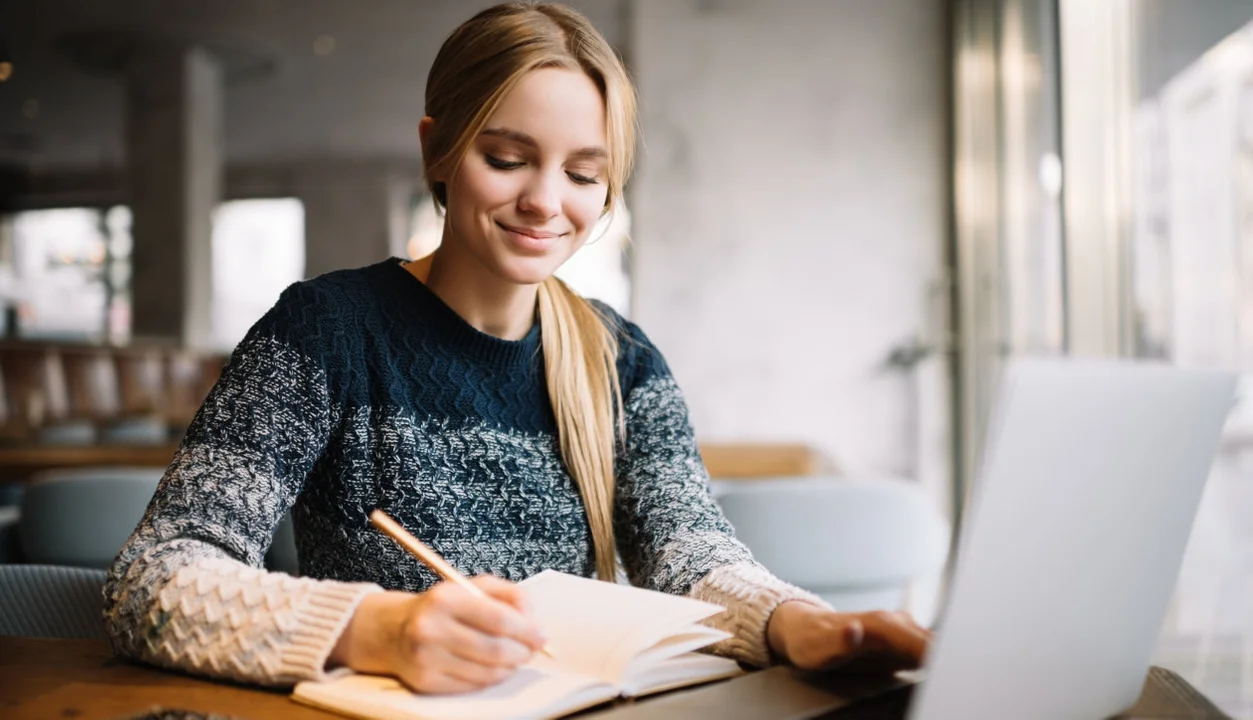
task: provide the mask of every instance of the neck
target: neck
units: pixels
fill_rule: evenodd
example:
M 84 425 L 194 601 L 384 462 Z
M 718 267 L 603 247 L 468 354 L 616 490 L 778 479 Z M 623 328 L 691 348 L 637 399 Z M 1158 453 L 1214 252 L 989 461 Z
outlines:
M 406 268 L 470 325 L 482 332 L 504 340 L 519 340 L 525 337 L 533 325 L 538 285 L 518 285 L 503 281 L 478 268 L 475 262 L 464 262 L 455 253 L 442 246 L 431 254 L 407 264 Z

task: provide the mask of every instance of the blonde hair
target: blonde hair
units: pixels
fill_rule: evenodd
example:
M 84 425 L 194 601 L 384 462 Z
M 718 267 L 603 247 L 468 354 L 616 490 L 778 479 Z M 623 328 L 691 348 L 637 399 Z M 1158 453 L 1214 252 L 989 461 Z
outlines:
M 526 73 L 539 68 L 556 67 L 585 72 L 597 86 L 605 103 L 608 162 L 606 167 L 607 197 L 605 211 L 610 212 L 619 201 L 633 161 L 636 105 L 634 88 L 618 56 L 584 16 L 563 5 L 513 2 L 487 8 L 456 29 L 443 44 L 431 68 L 426 87 L 426 114 L 435 120 L 425 142 L 424 162 L 431 194 L 441 207 L 447 203 L 446 185 L 431 178 L 452 177 L 495 109 Z M 616 364 L 618 349 L 612 321 L 554 276 L 540 284 L 538 301 L 548 392 L 555 416 L 563 461 L 578 487 L 586 510 L 598 577 L 611 582 L 616 579 L 616 556 L 613 523 L 615 438 L 625 440 L 622 400 Z

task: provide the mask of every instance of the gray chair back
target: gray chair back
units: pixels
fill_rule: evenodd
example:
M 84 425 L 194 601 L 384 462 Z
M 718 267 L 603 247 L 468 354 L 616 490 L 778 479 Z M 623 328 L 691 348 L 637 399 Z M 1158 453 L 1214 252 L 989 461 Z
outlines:
M 290 510 L 281 519 L 276 528 L 274 536 L 264 559 L 265 568 L 272 571 L 281 571 L 296 577 L 300 576 L 298 553 L 295 538 L 294 524 Z
M 918 484 L 900 481 L 856 481 L 822 478 L 803 478 L 754 481 L 730 481 L 716 485 L 714 494 L 739 538 L 752 552 L 756 559 L 780 578 L 820 595 L 839 610 L 910 609 L 923 620 L 933 609 L 914 608 L 909 592 L 914 583 L 938 580 L 947 557 L 950 529 Z
M 0 635 L 43 638 L 105 639 L 102 615 L 102 589 L 107 575 L 103 570 L 42 565 L 0 565 Z
M 161 468 L 101 467 L 51 471 L 43 474 L 27 488 L 23 498 L 18 529 L 22 553 L 28 563 L 62 565 L 107 569 L 141 519 L 163 473 Z

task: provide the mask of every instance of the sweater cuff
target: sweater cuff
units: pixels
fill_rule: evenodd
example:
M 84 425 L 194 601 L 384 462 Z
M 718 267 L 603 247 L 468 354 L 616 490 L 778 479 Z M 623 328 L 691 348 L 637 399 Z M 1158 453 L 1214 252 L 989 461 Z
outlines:
M 326 666 L 327 660 L 362 599 L 371 594 L 382 591 L 381 587 L 371 584 L 351 584 L 328 581 L 316 581 L 293 616 L 291 638 L 282 651 L 279 670 L 282 684 L 292 684 L 306 680 L 323 680 L 327 677 Z
M 711 618 L 705 623 L 728 632 L 734 636 L 712 646 L 712 651 L 754 666 L 763 667 L 777 661 L 770 649 L 767 634 L 768 622 L 773 612 L 781 603 L 793 600 L 807 602 L 826 609 L 831 609 L 830 605 L 814 594 L 782 581 L 756 562 L 743 562 L 718 567 L 711 571 L 693 587 L 689 595 L 696 599 L 722 605 L 727 611 Z

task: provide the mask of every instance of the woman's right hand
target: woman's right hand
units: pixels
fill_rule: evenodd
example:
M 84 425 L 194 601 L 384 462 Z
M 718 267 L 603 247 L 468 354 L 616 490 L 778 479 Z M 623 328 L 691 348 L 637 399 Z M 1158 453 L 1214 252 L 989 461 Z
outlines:
M 468 692 L 504 681 L 546 643 L 532 619 L 523 590 L 516 584 L 487 574 L 471 580 L 489 597 L 481 598 L 453 583 L 441 582 L 422 594 L 399 592 L 376 593 L 363 598 L 329 657 L 328 668 L 345 665 L 362 673 L 393 675 L 417 692 L 438 694 Z

